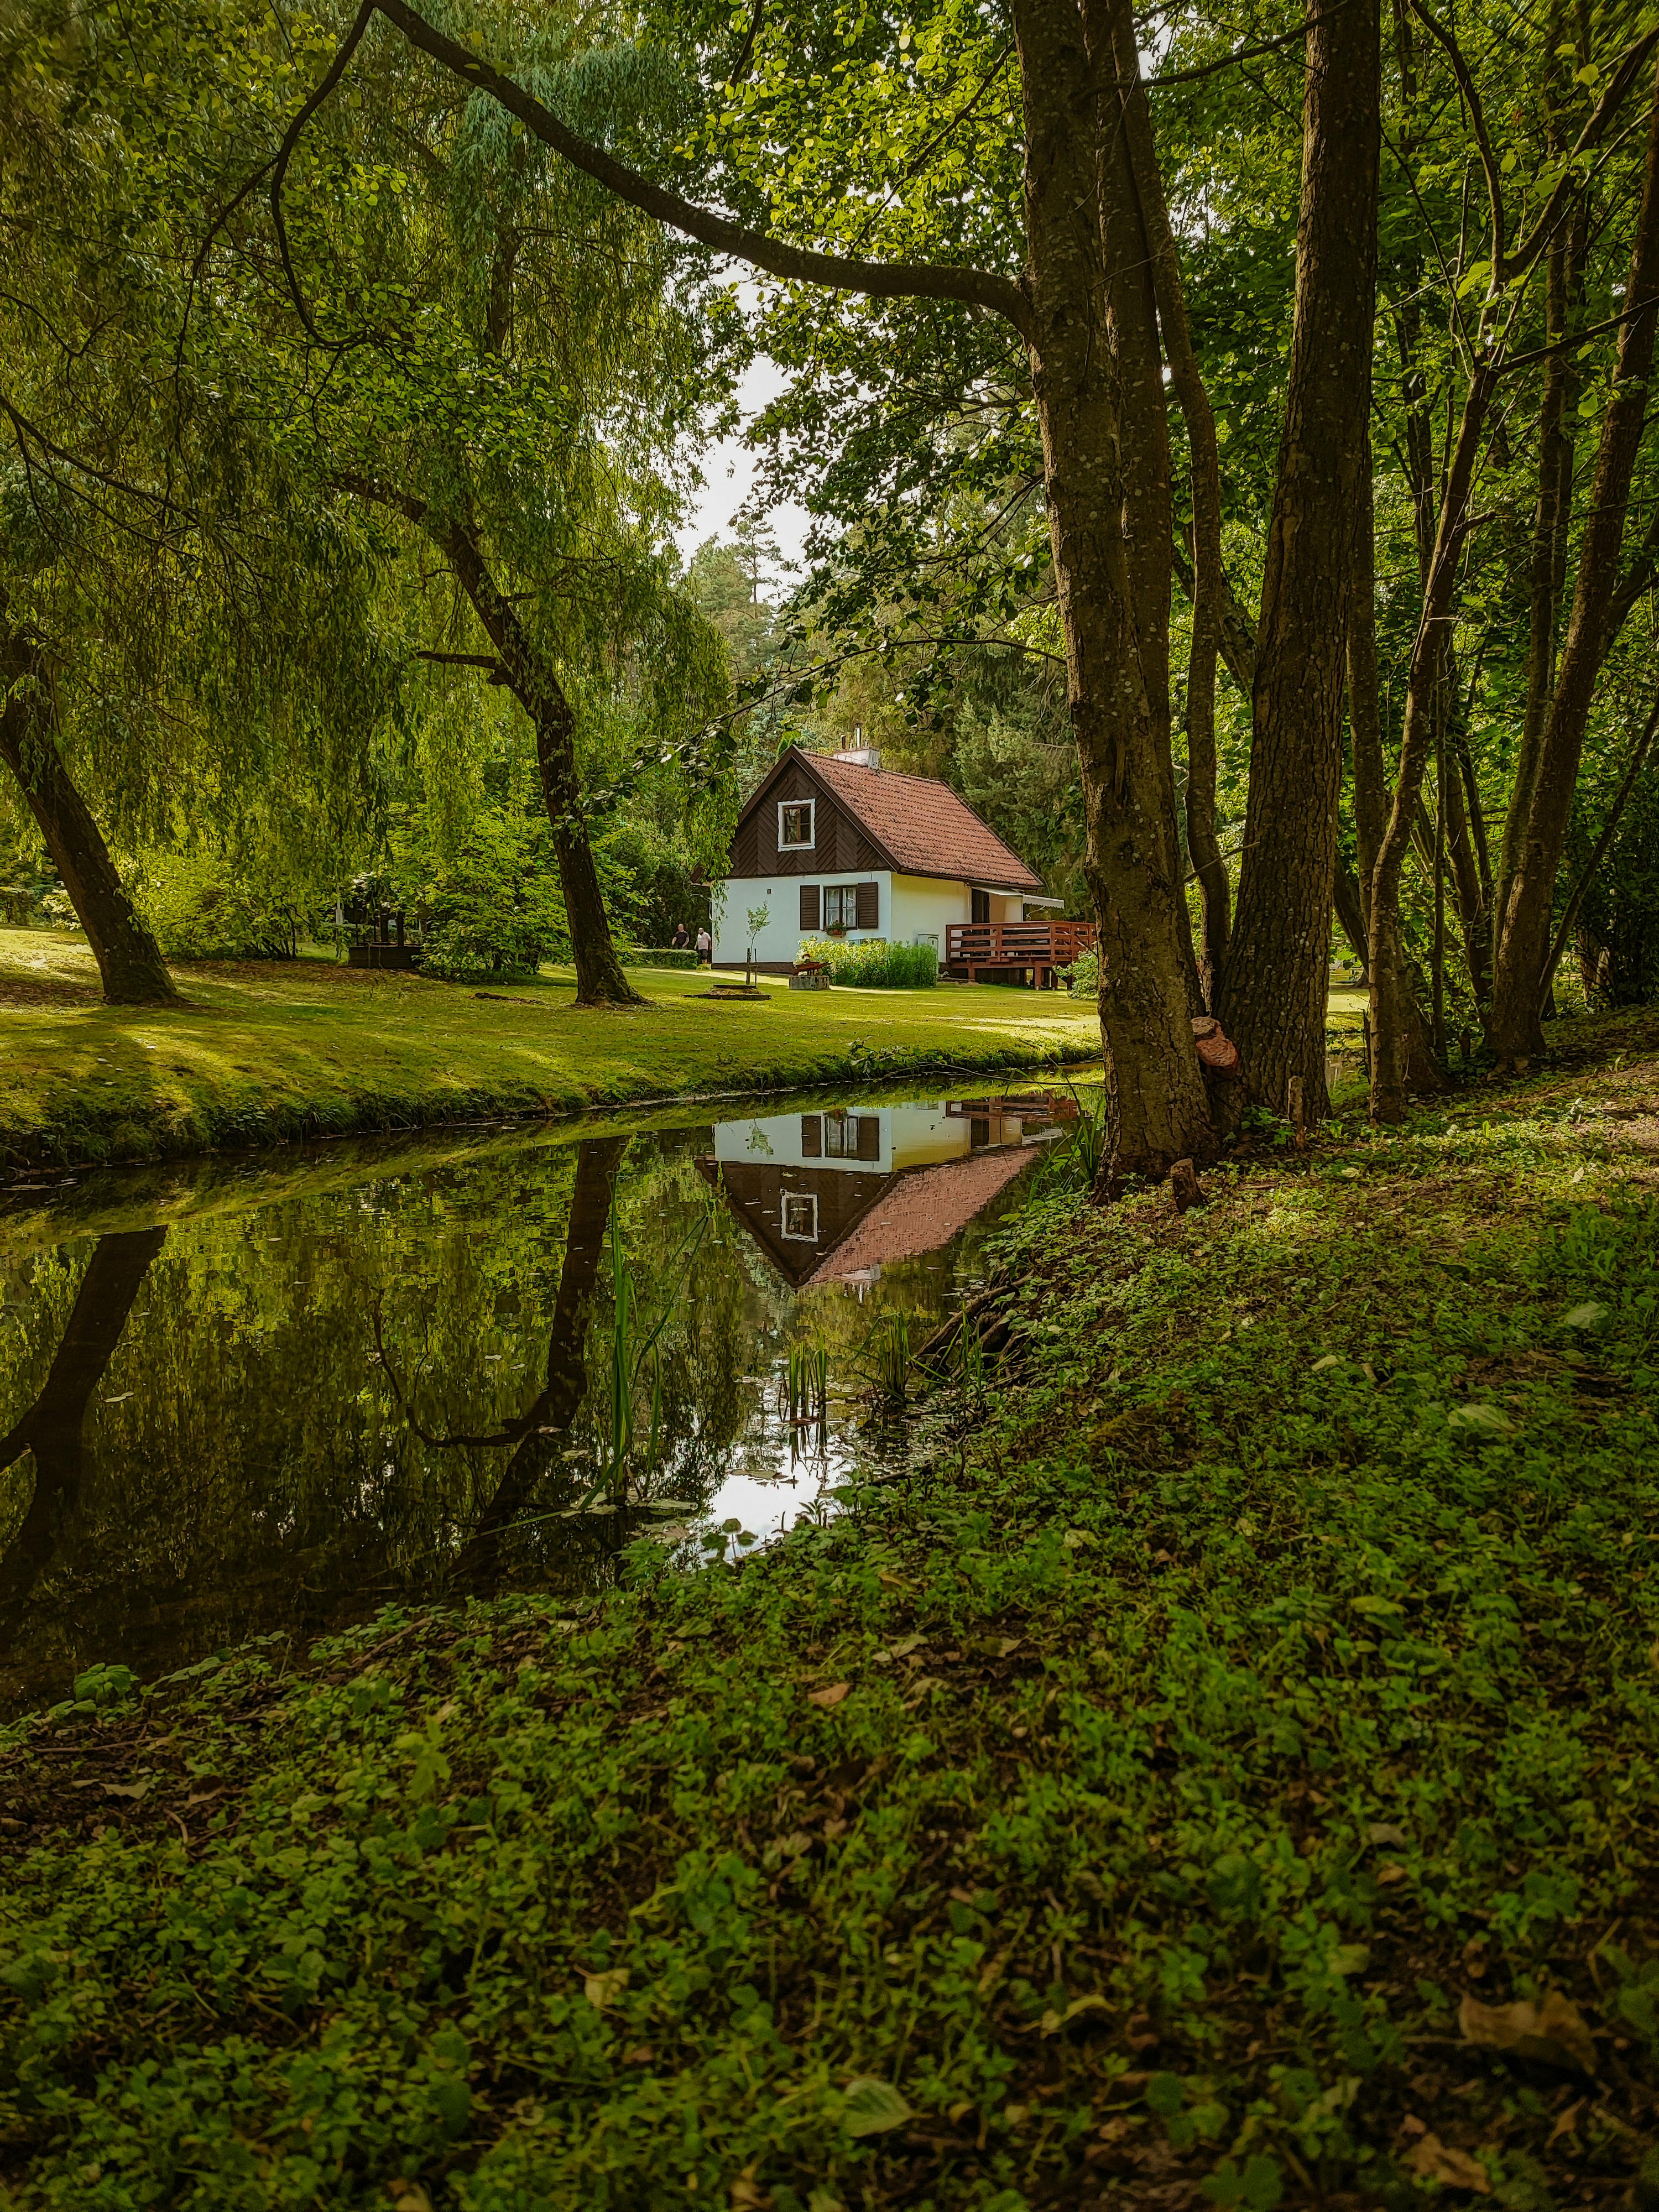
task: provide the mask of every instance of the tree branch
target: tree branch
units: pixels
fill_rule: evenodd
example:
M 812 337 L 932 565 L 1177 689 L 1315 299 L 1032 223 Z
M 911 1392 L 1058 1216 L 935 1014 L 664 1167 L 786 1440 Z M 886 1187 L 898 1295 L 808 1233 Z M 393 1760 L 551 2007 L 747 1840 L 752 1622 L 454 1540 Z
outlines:
M 1556 353 L 1620 328 L 1623 324 L 1659 305 L 1659 295 L 1651 295 L 1620 313 L 1597 324 L 1569 333 L 1560 338 L 1522 355 L 1509 357 L 1499 365 L 1498 372 L 1501 376 L 1540 362 Z
M 867 261 L 794 247 L 652 183 L 601 148 L 577 135 L 509 76 L 430 22 L 404 0 L 366 0 L 330 67 L 285 132 L 272 185 L 272 209 L 278 208 L 285 167 L 306 125 L 337 83 L 374 15 L 384 16 L 412 46 L 465 82 L 488 94 L 543 143 L 609 191 L 658 221 L 711 248 L 783 279 L 876 298 L 933 298 L 980 307 L 1004 317 L 1028 343 L 1035 334 L 1029 302 L 1019 283 L 996 272 L 937 264 Z M 279 221 L 279 242 L 295 305 L 301 305 Z
M 1212 62 L 1188 69 L 1164 72 L 1142 80 L 1147 91 L 1201 81 L 1230 67 L 1273 53 L 1286 46 L 1305 40 L 1310 31 L 1349 3 L 1351 0 L 1334 0 L 1334 3 L 1316 16 L 1282 35 L 1255 44 L 1241 46 Z
M 1564 165 L 1561 175 L 1530 231 L 1524 234 L 1513 252 L 1501 262 L 1494 256 L 1493 286 L 1506 285 L 1528 270 L 1547 242 L 1576 185 L 1575 165 L 1578 157 L 1597 145 L 1659 39 L 1659 26 L 1639 35 L 1615 64 L 1601 97 L 1585 124 Z
M 1494 272 L 1504 264 L 1506 227 L 1499 170 L 1491 143 L 1483 108 L 1471 71 L 1455 36 L 1432 13 L 1423 0 L 1407 0 L 1413 10 L 1449 57 L 1455 79 L 1468 106 L 1486 183 L 1492 237 L 1491 263 Z

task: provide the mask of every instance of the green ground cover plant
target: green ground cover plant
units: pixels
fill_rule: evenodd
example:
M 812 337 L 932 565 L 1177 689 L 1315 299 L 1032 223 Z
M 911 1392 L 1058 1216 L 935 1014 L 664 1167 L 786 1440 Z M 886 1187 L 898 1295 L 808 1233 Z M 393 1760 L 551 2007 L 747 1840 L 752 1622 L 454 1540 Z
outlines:
M 764 1002 L 713 1003 L 707 979 L 683 970 L 634 970 L 648 1004 L 639 1009 L 576 1010 L 568 970 L 483 989 L 314 961 L 202 965 L 180 970 L 185 1003 L 174 1008 L 112 1008 L 100 1004 L 86 948 L 53 933 L 0 932 L 0 1162 L 12 1165 L 139 1159 L 319 1135 L 589 1109 L 687 1094 L 758 1092 L 848 1078 L 864 1083 L 947 1070 L 1012 1070 L 1098 1060 L 1100 1034 L 1092 1013 L 1060 996 L 967 986 L 921 992 L 793 994 L 771 978 Z
M 523 1598 L 382 1618 L 310 1650 L 270 1643 L 151 1685 L 96 1667 L 4 1737 L 9 1822 L 0 1832 L 0 2178 L 19 2207 L 340 2208 L 726 2207 L 763 2212 L 1163 2204 L 1413 2207 L 1450 2191 L 1515 2209 L 1653 2204 L 1659 2049 L 1659 1210 L 1658 1022 L 1586 1024 L 1580 1063 L 1510 1091 L 1478 1085 L 1395 1131 L 1328 1127 L 1304 1157 L 1270 1127 L 1183 1218 L 1157 1192 L 1099 1212 L 1052 1180 L 1002 1243 L 982 1362 L 915 1404 L 904 1472 L 847 1488 L 840 1516 L 747 1561 L 668 1576 L 647 1544 L 624 1555 L 624 1586 L 584 1606 Z

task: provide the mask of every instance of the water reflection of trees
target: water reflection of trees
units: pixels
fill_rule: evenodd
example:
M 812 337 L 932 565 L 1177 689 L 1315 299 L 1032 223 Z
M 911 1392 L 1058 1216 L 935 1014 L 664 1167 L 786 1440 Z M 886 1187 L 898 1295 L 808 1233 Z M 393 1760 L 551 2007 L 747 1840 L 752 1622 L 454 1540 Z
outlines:
M 519 1580 L 556 1590 L 592 1587 L 641 1525 L 630 1513 L 571 1512 L 605 1468 L 612 1311 L 606 1234 L 619 1233 L 639 1290 L 641 1340 L 661 1313 L 659 1451 L 647 1464 L 642 1398 L 629 1496 L 707 1499 L 772 1416 L 763 1407 L 797 1338 L 824 1343 L 844 1385 L 878 1305 L 937 1312 L 951 1272 L 944 1252 L 889 1269 L 865 1306 L 836 1285 L 793 1295 L 696 1169 L 705 1132 L 527 1146 L 518 1151 L 257 1206 L 0 1262 L 0 1670 L 19 1688 L 58 1687 L 81 1663 L 119 1654 L 148 1671 L 272 1628 L 317 1629 L 396 1595 Z
M 750 1279 L 736 1243 L 715 1224 L 676 1278 L 668 1263 L 708 1202 L 684 1144 L 636 1140 L 618 1188 L 622 1137 L 524 1152 L 182 1225 L 126 1234 L 6 1263 L 0 1337 L 0 1417 L 9 1471 L 0 1472 L 0 1544 L 9 1601 L 0 1634 L 12 1680 L 58 1684 L 80 1664 L 117 1648 L 151 1665 L 287 1623 L 309 1628 L 405 1590 L 519 1573 L 552 1586 L 592 1583 L 631 1532 L 625 1516 L 550 1519 L 587 1480 L 602 1454 L 610 1297 L 598 1258 L 612 1199 L 647 1295 L 673 1293 L 663 1346 L 662 1459 L 637 1487 L 702 1496 L 749 1419 L 787 1302 Z M 110 1386 L 79 1426 L 58 1407 L 88 1412 L 101 1375 Z

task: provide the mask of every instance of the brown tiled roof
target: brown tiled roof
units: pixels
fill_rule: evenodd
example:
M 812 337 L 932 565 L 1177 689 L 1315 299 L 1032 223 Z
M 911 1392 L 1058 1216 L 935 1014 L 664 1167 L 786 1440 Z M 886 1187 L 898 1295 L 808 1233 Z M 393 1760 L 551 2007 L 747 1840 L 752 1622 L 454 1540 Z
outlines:
M 1012 1146 L 983 1151 L 967 1158 L 902 1173 L 806 1279 L 805 1287 L 836 1281 L 875 1265 L 890 1264 L 939 1249 L 969 1223 L 1030 1160 L 1030 1150 Z
M 888 854 L 899 872 L 963 880 L 988 888 L 1040 893 L 1042 881 L 953 790 L 938 780 L 877 769 L 825 756 L 802 752 L 800 758 Z

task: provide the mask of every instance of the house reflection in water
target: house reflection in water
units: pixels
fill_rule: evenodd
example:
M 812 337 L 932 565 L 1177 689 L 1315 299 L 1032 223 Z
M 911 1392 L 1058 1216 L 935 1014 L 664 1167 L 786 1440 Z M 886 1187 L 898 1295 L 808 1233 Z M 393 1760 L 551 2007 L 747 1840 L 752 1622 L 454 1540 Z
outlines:
M 1054 1139 L 1077 1110 L 1070 1097 L 1042 1094 L 990 1099 L 927 1102 L 775 1115 L 716 1125 L 714 1152 L 699 1158 L 699 1170 L 719 1188 L 789 1285 L 797 1290 L 837 1282 L 862 1293 L 886 1265 L 938 1249 L 951 1241 L 1019 1174 L 1034 1146 Z

